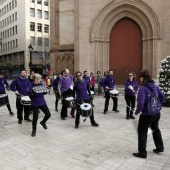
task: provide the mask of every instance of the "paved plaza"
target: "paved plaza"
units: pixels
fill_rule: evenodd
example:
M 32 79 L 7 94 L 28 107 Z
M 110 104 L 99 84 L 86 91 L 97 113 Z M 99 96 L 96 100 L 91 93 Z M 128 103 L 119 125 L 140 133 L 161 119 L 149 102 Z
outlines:
M 28 122 L 24 122 L 20 125 L 17 120 L 15 102 L 15 97 L 14 93 L 10 91 L 8 93 L 12 109 L 15 114 L 14 116 L 10 116 L 6 107 L 4 106 L 0 108 L 0 170 L 115 170 L 170 170 L 170 109 L 165 107 L 162 110 L 162 116 L 160 122 L 160 127 L 162 134 L 165 148 L 165 152 L 160 154 L 156 154 L 151 151 L 155 148 L 151 134 L 148 135 L 147 149 L 148 153 L 147 159 L 143 159 L 132 156 L 132 152 L 137 152 L 137 134 L 133 124 L 133 120 L 125 120 L 125 103 L 123 94 L 120 95 L 118 104 L 120 112 L 116 113 L 112 112 L 112 102 L 110 99 L 110 105 L 108 113 L 104 116 L 103 112 L 104 102 L 105 99 L 101 96 L 95 96 L 94 102 L 95 106 L 94 112 L 95 112 L 95 121 L 100 124 L 99 127 L 92 127 L 88 118 L 84 123 L 82 118 L 78 129 L 74 129 L 74 120 L 68 113 L 68 118 L 64 121 L 60 119 L 61 102 L 59 102 L 59 112 L 54 111 L 54 104 L 55 98 L 54 94 L 48 95 L 45 96 L 48 105 L 52 115 L 47 123 L 48 129 L 45 131 L 39 123 L 44 115 L 43 115 L 42 111 L 39 115 L 36 137 L 31 137 L 32 125 Z M 32 114 L 30 118 L 32 119 Z

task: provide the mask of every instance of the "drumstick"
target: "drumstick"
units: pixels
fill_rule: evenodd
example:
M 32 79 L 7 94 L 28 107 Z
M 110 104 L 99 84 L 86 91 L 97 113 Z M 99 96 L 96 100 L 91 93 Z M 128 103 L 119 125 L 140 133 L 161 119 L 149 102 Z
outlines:
M 127 105 L 126 105 L 130 110 L 134 112 L 134 110 L 133 110 Z

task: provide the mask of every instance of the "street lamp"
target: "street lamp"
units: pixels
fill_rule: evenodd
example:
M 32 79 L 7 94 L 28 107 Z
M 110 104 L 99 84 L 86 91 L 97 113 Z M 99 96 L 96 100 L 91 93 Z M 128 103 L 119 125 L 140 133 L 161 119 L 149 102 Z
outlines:
M 33 48 L 31 44 L 28 46 L 28 47 L 30 54 L 30 62 L 29 64 L 30 74 L 32 70 L 32 54 Z

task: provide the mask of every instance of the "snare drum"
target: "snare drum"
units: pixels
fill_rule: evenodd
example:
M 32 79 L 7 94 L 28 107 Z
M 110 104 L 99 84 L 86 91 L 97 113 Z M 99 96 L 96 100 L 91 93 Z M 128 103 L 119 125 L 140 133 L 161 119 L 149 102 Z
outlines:
M 93 101 L 94 97 L 94 92 L 92 90 L 91 93 L 90 100 Z
M 8 96 L 7 94 L 0 94 L 0 106 L 3 106 L 9 103 Z
M 113 90 L 109 91 L 110 96 L 113 97 L 117 97 L 119 95 L 119 91 L 117 90 Z
M 87 103 L 84 103 L 80 105 L 80 114 L 82 117 L 86 117 L 90 116 L 92 112 L 92 108 L 91 104 Z
M 66 100 L 66 104 L 67 108 L 73 108 L 75 105 L 75 99 L 72 97 L 68 97 L 64 100 Z
M 22 96 L 20 100 L 21 104 L 27 106 L 31 105 L 31 98 L 30 100 L 29 96 Z

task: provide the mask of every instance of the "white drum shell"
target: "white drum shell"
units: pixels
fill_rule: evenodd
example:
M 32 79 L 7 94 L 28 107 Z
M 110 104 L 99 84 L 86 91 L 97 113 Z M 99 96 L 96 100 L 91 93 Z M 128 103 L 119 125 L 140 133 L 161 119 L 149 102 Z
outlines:
M 84 103 L 80 105 L 80 114 L 82 117 L 86 117 L 90 116 L 92 112 L 92 108 L 91 104 L 87 103 Z
M 30 105 L 31 105 L 31 98 L 30 100 L 29 96 L 22 96 L 20 100 L 22 105 L 27 105 L 25 106 Z
M 7 94 L 0 94 L 0 106 L 3 106 L 9 103 L 8 96 Z
M 68 97 L 65 99 L 67 103 L 66 106 L 67 104 L 67 108 L 71 108 L 75 107 L 75 99 L 72 97 Z
M 117 90 L 113 90 L 109 91 L 109 93 L 111 97 L 115 97 L 119 96 L 119 91 Z

